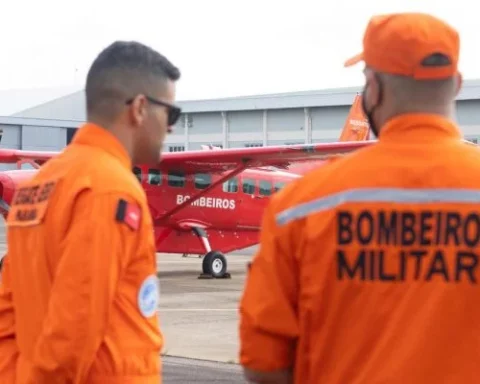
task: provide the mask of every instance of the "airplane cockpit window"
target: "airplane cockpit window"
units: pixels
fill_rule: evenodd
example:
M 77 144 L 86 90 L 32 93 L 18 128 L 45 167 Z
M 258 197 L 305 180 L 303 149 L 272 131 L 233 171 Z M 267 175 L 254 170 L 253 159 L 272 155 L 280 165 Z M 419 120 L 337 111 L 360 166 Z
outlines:
M 249 194 L 254 194 L 255 190 L 255 180 L 251 179 L 243 179 L 242 188 L 244 193 Z
M 268 196 L 272 194 L 272 182 L 263 180 L 260 180 L 259 185 L 259 194 L 261 195 Z
M 162 180 L 160 171 L 156 169 L 149 169 L 148 174 L 148 184 L 155 185 L 161 185 Z
M 223 192 L 234 193 L 238 192 L 238 178 L 236 177 L 232 177 L 232 178 L 223 183 Z
M 275 181 L 274 188 L 275 192 L 276 192 L 283 188 L 286 184 L 286 182 L 281 181 L 277 181 L 276 183 Z
M 195 174 L 194 180 L 195 184 L 195 188 L 200 189 L 205 189 L 210 186 L 212 179 L 210 174 Z
M 184 187 L 185 185 L 185 176 L 183 172 L 174 171 L 170 171 L 168 174 L 168 185 L 174 187 Z
M 141 181 L 141 169 L 138 167 L 133 167 L 132 171 L 138 180 L 140 183 Z

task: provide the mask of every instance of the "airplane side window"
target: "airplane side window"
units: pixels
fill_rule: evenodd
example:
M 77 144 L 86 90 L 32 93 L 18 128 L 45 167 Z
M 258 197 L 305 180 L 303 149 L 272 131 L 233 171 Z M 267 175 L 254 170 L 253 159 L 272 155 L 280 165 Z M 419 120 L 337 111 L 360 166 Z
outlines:
M 211 182 L 211 175 L 209 174 L 196 174 L 194 180 L 195 184 L 195 188 L 200 189 L 205 189 L 210 186 Z
M 277 181 L 279 182 L 275 182 L 275 184 L 274 188 L 275 192 L 276 192 L 283 188 L 286 184 L 286 183 L 282 181 Z
M 254 194 L 255 190 L 255 180 L 251 179 L 243 179 L 242 188 L 244 193 L 249 194 Z
M 148 184 L 155 185 L 161 185 L 162 180 L 160 171 L 157 169 L 149 169 L 148 174 Z
M 174 187 L 184 187 L 185 185 L 185 176 L 183 172 L 179 172 L 171 171 L 168 174 L 168 185 Z
M 138 180 L 140 183 L 141 181 L 141 169 L 138 167 L 133 167 L 132 171 Z
M 238 192 L 238 178 L 236 177 L 232 177 L 232 178 L 223 183 L 223 192 L 234 193 Z
M 259 194 L 261 195 L 268 196 L 272 194 L 272 184 L 270 181 L 260 180 L 259 185 Z

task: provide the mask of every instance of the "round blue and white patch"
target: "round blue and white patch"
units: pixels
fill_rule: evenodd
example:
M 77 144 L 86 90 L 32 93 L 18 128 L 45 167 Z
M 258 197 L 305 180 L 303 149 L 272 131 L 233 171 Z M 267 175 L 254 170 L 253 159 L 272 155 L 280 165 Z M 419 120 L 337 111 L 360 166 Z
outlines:
M 139 290 L 137 299 L 138 301 L 138 307 L 141 314 L 145 317 L 150 317 L 156 314 L 159 302 L 159 289 L 157 276 L 152 274 L 147 277 L 142 283 Z

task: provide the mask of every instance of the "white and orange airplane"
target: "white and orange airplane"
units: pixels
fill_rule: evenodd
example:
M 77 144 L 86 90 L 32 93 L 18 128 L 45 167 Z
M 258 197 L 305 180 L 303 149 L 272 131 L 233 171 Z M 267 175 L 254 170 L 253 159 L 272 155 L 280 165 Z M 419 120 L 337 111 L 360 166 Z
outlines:
M 188 254 L 200 254 L 204 256 L 202 265 L 203 275 L 219 278 L 229 276 L 227 272 L 227 261 L 224 254 L 257 244 L 261 217 L 269 196 L 291 181 L 322 164 L 327 158 L 347 153 L 371 144 L 369 140 L 369 125 L 361 109 L 361 97 L 357 95 L 351 108 L 339 141 L 331 143 L 277 146 L 237 149 L 222 149 L 211 147 L 206 150 L 164 153 L 160 163 L 156 168 L 136 164 L 133 170 L 146 193 L 155 228 L 156 252 Z M 9 205 L 18 186 L 21 182 L 32 177 L 40 166 L 59 153 L 50 152 L 1 149 L 0 154 L 0 163 L 17 163 L 19 169 L 23 163 L 31 163 L 36 169 L 22 169 L 0 172 L 0 212 L 5 218 L 9 211 Z

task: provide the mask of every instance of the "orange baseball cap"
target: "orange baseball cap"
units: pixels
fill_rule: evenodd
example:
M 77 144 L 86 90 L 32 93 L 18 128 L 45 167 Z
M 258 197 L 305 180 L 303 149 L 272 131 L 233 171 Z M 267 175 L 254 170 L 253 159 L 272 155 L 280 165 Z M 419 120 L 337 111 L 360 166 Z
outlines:
M 363 40 L 363 52 L 351 58 L 345 62 L 345 68 L 363 60 L 367 66 L 381 72 L 406 76 L 418 79 L 439 79 L 451 77 L 458 73 L 458 64 L 460 44 L 458 32 L 452 27 L 436 17 L 422 13 L 398 13 L 396 14 L 380 15 L 372 17 L 366 29 Z

